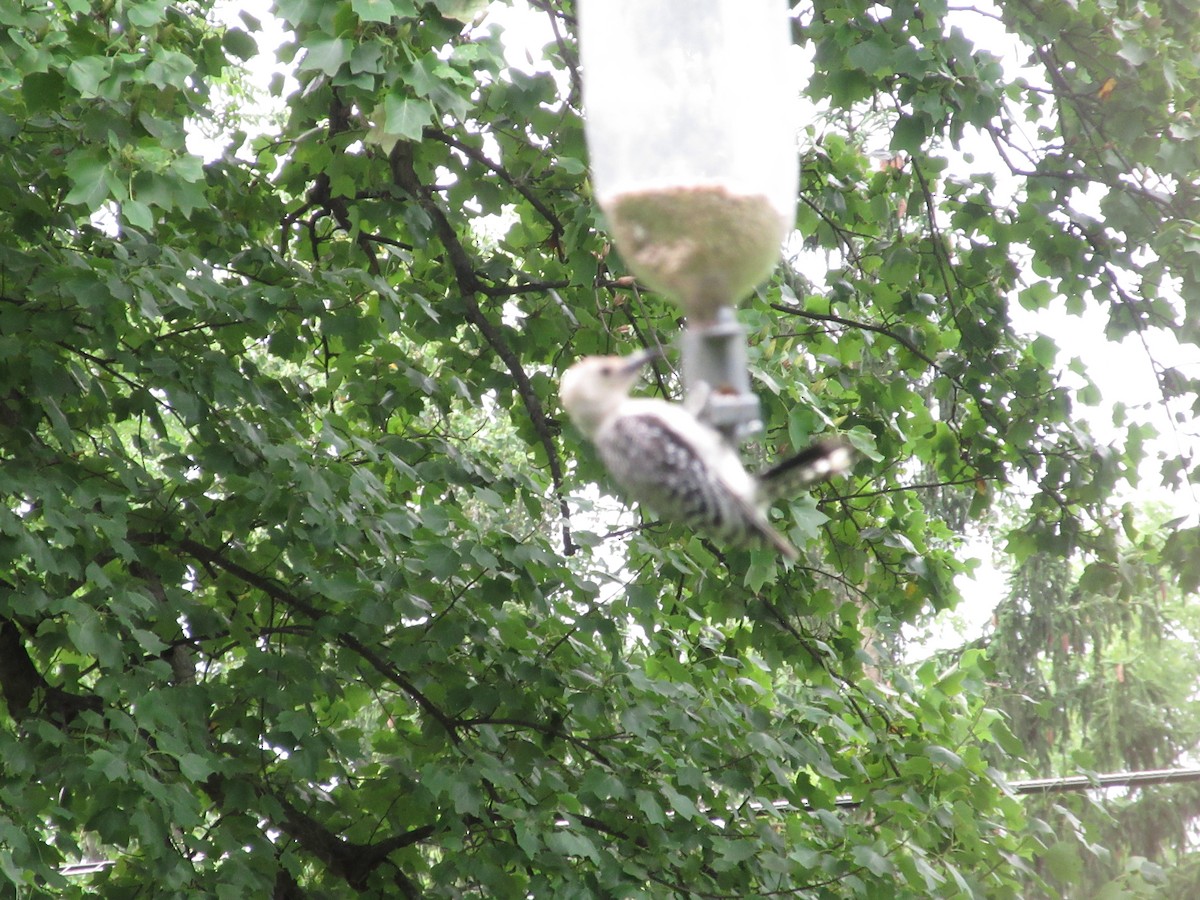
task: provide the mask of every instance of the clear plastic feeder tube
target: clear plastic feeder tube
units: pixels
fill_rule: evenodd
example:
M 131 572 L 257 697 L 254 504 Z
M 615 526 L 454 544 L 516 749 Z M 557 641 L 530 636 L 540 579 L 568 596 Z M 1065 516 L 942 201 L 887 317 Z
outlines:
M 734 305 L 767 276 L 778 261 L 781 243 L 793 223 L 798 169 L 795 128 L 797 84 L 792 76 L 789 4 L 783 0 L 579 0 L 586 129 L 594 189 L 609 222 L 614 243 L 629 268 L 645 283 L 675 299 L 696 326 L 716 320 L 722 307 Z

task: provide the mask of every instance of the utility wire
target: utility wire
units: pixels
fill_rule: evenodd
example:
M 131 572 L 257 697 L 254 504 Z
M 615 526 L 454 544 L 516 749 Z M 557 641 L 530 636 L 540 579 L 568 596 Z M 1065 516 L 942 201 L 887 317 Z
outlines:
M 1113 787 L 1130 787 L 1200 781 L 1200 768 L 1151 770 L 1105 774 L 1082 775 L 1017 781 L 1009 783 L 1014 792 L 1020 794 L 1032 794 L 1083 791 Z
M 1006 786 L 1015 794 L 1039 794 L 1088 791 L 1118 787 L 1141 787 L 1153 785 L 1186 783 L 1200 781 L 1200 768 L 1167 769 L 1055 777 L 1008 782 Z M 60 867 L 60 873 L 69 876 L 92 875 L 114 864 L 116 860 L 99 860 L 91 862 L 72 863 Z M 845 798 L 835 801 L 836 808 L 851 809 L 861 806 L 861 801 Z M 792 806 L 786 801 L 775 801 L 775 809 L 786 809 Z M 557 823 L 560 827 L 568 825 L 565 819 Z
M 1200 781 L 1200 768 L 1178 768 L 1098 774 L 1090 774 L 1023 780 L 1007 782 L 1006 786 L 1015 794 L 1023 795 L 1089 791 L 1118 787 L 1142 787 L 1154 785 L 1186 783 Z M 856 808 L 861 805 L 861 801 L 845 798 L 841 798 L 834 802 L 836 807 L 845 809 Z

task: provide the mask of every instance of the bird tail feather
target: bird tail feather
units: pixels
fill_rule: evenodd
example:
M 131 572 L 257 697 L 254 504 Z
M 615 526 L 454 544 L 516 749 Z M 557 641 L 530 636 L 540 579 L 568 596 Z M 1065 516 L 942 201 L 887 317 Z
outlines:
M 854 451 L 849 442 L 841 438 L 822 438 L 757 475 L 763 501 L 769 503 L 833 478 L 849 470 L 854 461 Z

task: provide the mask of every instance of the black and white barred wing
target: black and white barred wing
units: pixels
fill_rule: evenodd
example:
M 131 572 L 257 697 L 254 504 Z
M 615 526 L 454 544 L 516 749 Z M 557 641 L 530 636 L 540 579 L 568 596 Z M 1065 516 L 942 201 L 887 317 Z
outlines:
M 763 513 L 748 499 L 735 492 L 716 469 L 717 460 L 704 458 L 692 443 L 676 432 L 659 416 L 648 414 L 629 414 L 618 417 L 597 438 L 597 449 L 611 476 L 630 498 L 643 504 L 663 519 L 689 527 L 698 533 L 731 543 L 769 543 L 791 557 L 796 551 L 767 524 Z

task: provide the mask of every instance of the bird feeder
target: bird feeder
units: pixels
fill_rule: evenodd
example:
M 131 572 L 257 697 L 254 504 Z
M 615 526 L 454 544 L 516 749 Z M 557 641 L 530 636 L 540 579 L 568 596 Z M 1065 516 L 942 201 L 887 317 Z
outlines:
M 608 221 L 614 244 L 629 269 L 645 284 L 671 297 L 686 313 L 688 325 L 683 342 L 685 388 L 709 391 L 712 424 L 739 433 L 757 416 L 757 401 L 749 391 L 742 332 L 732 308 L 766 278 L 779 260 L 781 243 L 793 224 L 798 171 L 794 117 L 796 88 L 789 74 L 790 20 L 787 0 L 579 0 L 586 130 L 594 191 Z

